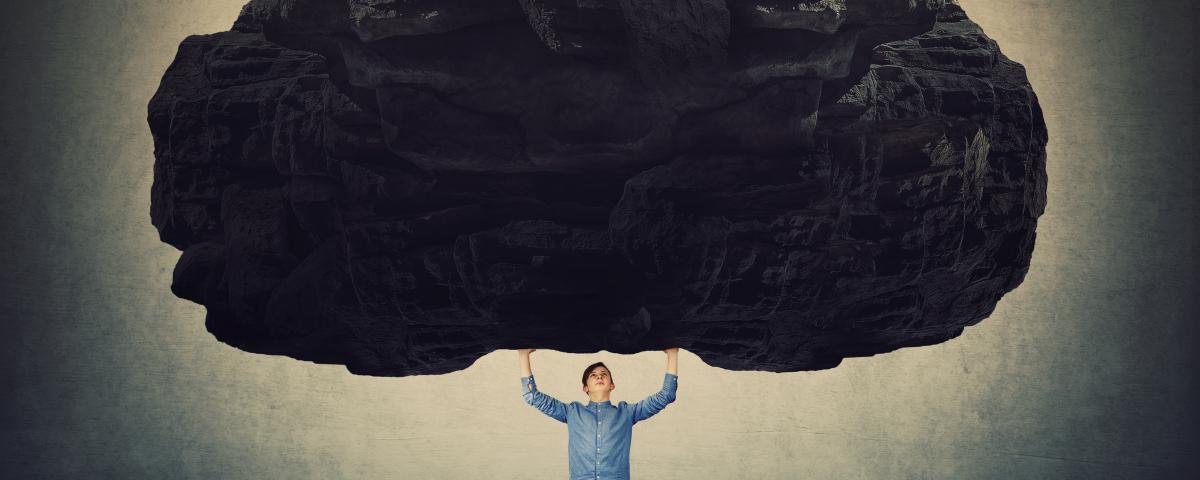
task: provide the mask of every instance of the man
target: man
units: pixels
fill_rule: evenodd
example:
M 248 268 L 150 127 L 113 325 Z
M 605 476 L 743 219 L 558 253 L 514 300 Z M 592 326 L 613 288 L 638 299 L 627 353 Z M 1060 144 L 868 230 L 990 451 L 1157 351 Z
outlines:
M 675 400 L 677 384 L 677 347 L 663 350 L 667 356 L 667 367 L 662 390 L 632 405 L 622 401 L 615 405 L 610 402 L 609 395 L 616 388 L 610 372 L 601 361 L 585 369 L 582 379 L 582 389 L 590 399 L 586 405 L 576 401 L 566 404 L 537 390 L 532 373 L 529 356 L 535 349 L 518 349 L 522 373 L 522 392 L 525 401 L 550 417 L 567 424 L 570 480 L 629 480 L 629 455 L 633 425 L 654 415 Z

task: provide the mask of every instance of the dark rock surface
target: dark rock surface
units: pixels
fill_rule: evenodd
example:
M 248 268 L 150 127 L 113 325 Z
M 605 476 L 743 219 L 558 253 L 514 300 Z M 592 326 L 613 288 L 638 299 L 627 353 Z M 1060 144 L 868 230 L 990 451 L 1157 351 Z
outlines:
M 184 251 L 174 274 L 173 293 L 208 307 L 207 328 L 220 340 L 249 351 L 343 365 L 356 374 L 401 376 L 459 371 L 492 350 L 531 347 L 577 352 L 630 352 L 680 346 L 715 366 L 738 370 L 792 371 L 834 368 L 842 359 L 946 341 L 991 314 L 999 298 L 1024 280 L 1045 200 L 1045 125 L 1022 66 L 1008 60 L 955 3 L 936 0 L 412 0 L 255 0 L 246 6 L 233 31 L 186 38 L 148 108 L 156 155 L 151 217 L 163 241 Z

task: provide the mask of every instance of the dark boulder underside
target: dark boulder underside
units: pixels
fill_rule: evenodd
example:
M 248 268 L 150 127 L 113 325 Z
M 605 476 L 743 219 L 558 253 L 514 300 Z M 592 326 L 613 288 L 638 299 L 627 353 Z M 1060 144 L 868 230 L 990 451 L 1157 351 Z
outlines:
M 184 251 L 174 272 L 173 293 L 207 306 L 207 327 L 219 340 L 249 351 L 345 365 L 355 374 L 403 376 L 459 371 L 493 350 L 532 347 L 571 352 L 634 352 L 680 346 L 714 366 L 737 370 L 793 371 L 832 368 L 844 358 L 944 342 L 985 318 L 1027 272 L 1045 196 L 1045 125 L 1022 66 L 1007 59 L 954 2 L 933 0 L 256 0 L 247 5 L 232 31 L 186 38 L 148 108 L 156 156 L 151 218 L 164 241 Z

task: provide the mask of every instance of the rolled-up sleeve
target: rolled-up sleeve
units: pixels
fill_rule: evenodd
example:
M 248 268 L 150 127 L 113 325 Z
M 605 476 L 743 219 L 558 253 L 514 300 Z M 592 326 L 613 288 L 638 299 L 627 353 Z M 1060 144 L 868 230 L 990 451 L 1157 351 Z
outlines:
M 564 403 L 548 395 L 544 394 L 537 390 L 536 384 L 533 375 L 521 378 L 523 400 L 548 416 L 563 423 L 567 423 L 567 408 Z
M 666 373 L 663 384 L 662 389 L 658 392 L 635 404 L 633 408 L 633 423 L 647 419 L 656 414 L 675 400 L 678 380 L 678 376 L 670 373 Z

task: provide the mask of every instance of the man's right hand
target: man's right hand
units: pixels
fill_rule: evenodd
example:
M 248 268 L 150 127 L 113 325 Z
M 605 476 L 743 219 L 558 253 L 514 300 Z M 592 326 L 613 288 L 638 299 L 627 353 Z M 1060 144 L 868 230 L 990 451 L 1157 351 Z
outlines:
M 537 349 L 526 348 L 524 349 L 518 349 L 518 356 L 520 367 L 521 367 L 522 377 L 527 377 L 532 375 L 530 363 L 530 354 Z

